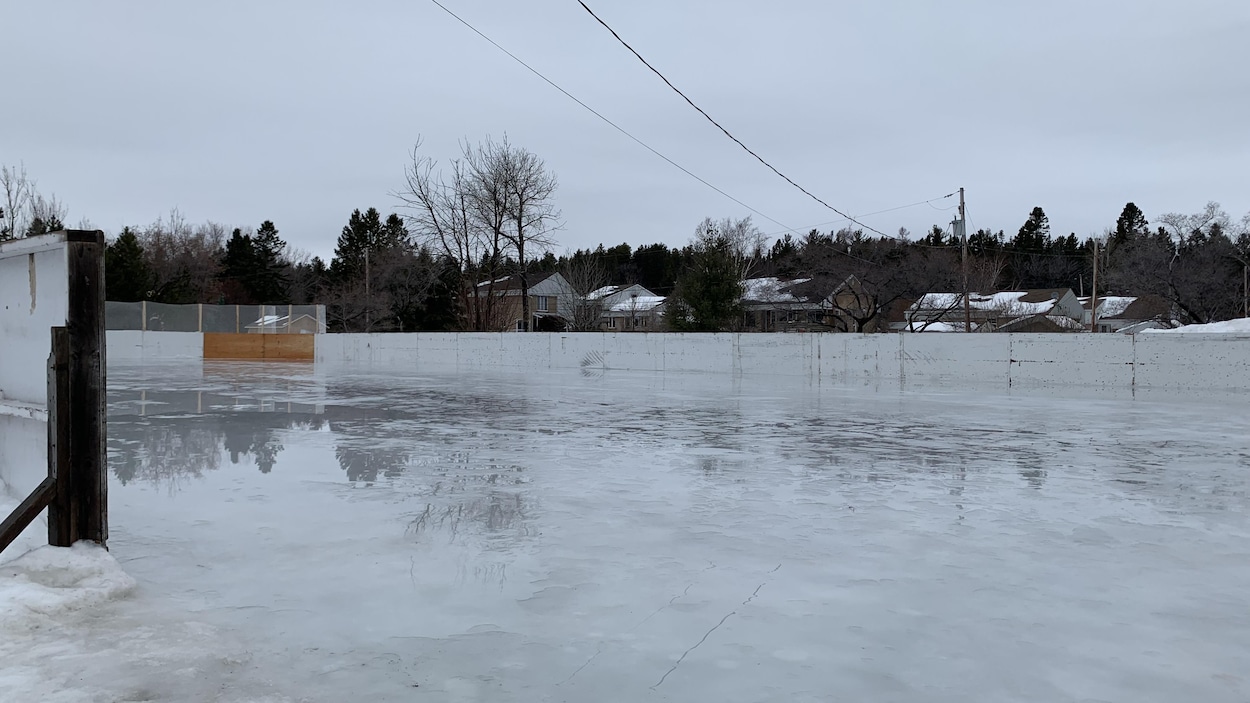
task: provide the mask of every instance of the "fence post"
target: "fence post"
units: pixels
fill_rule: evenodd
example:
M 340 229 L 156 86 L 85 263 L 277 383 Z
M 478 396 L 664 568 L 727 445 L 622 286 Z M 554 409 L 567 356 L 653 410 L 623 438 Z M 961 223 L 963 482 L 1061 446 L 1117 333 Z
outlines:
M 48 508 L 48 541 L 51 546 L 66 547 L 72 546 L 77 528 L 72 499 L 74 489 L 70 465 L 69 361 L 70 357 L 68 333 L 66 327 L 54 327 L 51 332 L 52 345 L 48 363 L 47 424 L 48 446 L 47 461 L 48 475 L 55 483 L 55 496 Z
M 53 493 L 49 501 L 48 539 L 51 545 L 67 547 L 80 540 L 92 540 L 104 545 L 108 535 L 107 504 L 107 466 L 105 416 L 106 401 L 105 392 L 106 354 L 105 345 L 104 240 L 102 231 L 73 231 L 66 232 L 66 257 L 68 280 L 68 303 L 65 327 L 52 327 L 48 374 L 48 482 Z M 141 307 L 146 329 L 146 301 Z
M 240 307 L 237 305 L 235 305 L 236 315 L 236 327 L 235 334 L 239 333 L 240 327 Z
M 198 332 L 202 333 L 204 332 L 203 319 L 203 304 L 197 304 L 198 312 Z
M 146 309 L 147 301 L 141 301 L 141 331 L 146 332 L 147 330 L 147 314 Z

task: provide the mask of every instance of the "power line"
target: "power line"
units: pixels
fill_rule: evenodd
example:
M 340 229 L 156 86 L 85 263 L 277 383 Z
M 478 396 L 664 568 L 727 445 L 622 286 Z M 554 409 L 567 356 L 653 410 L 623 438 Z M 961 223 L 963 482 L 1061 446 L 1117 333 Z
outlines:
M 437 0 L 431 0 L 435 5 L 548 84 L 616 130 L 652 153 L 714 191 L 750 211 L 788 231 L 798 232 L 798 231 L 752 207 L 702 178 L 652 147 L 570 93 L 472 25 Z
M 696 104 L 631 46 L 610 26 L 595 14 L 583 0 L 578 0 L 579 4 L 600 24 L 612 34 L 617 40 L 685 101 L 735 143 L 770 170 L 813 200 L 839 215 L 863 228 L 887 238 L 895 238 L 859 221 L 855 218 L 839 210 L 815 195 L 783 173 L 747 146 Z
M 941 200 L 947 199 L 955 196 L 959 192 L 954 192 L 943 196 L 913 203 L 864 214 L 857 216 L 860 218 L 865 218 L 897 211 L 921 205 L 928 204 L 932 207 L 932 203 Z M 827 225 L 848 221 L 848 217 L 820 223 L 811 226 L 807 228 L 808 230 Z M 769 237 L 777 236 L 786 232 L 776 232 L 765 235 Z M 942 211 L 946 211 L 952 208 L 933 208 Z M 892 239 L 899 239 L 896 237 L 889 237 Z

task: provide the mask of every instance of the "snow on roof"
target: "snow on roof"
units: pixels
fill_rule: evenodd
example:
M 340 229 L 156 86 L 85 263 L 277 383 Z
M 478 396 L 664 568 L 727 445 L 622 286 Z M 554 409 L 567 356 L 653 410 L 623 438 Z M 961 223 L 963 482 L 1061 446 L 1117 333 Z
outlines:
M 1026 302 L 1022 299 L 1031 295 L 1031 291 L 1003 291 L 998 293 L 988 294 L 971 293 L 969 297 L 969 307 L 978 310 L 999 310 L 1022 316 L 1049 313 L 1054 307 L 1056 299 L 1048 299 L 1038 302 Z M 954 310 L 963 306 L 963 297 L 961 293 L 929 293 L 922 296 L 910 309 L 914 311 L 923 310 Z
M 609 308 L 609 312 L 639 312 L 650 311 L 664 303 L 667 297 L 661 296 L 638 296 L 616 303 Z
M 1103 296 L 1098 298 L 1099 313 L 1098 314 L 1099 318 L 1115 317 L 1123 314 L 1133 302 L 1139 298 L 1132 296 Z M 1087 296 L 1078 298 L 1083 307 L 1088 311 L 1091 301 L 1091 297 Z
M 1150 329 L 1142 330 L 1141 333 L 1160 334 L 1193 333 L 1206 334 L 1250 334 L 1250 318 L 1240 318 L 1226 321 L 1204 324 L 1189 325 L 1171 329 Z
M 286 321 L 287 316 L 270 315 L 266 315 L 257 320 L 247 327 L 265 326 L 278 325 Z
M 774 277 L 763 277 L 759 278 L 748 279 L 743 282 L 744 288 L 743 300 L 750 301 L 774 303 L 796 303 L 801 301 L 792 293 L 783 289 L 802 283 L 809 282 L 811 278 L 804 278 L 785 280 Z
M 611 285 L 602 287 L 591 292 L 586 295 L 586 300 L 598 300 L 611 295 L 621 289 L 621 286 Z
M 1065 315 L 1047 315 L 1046 318 L 1061 328 L 1075 330 L 1082 330 L 1086 327 L 1083 323 Z
M 936 321 L 925 324 L 917 324 L 914 329 L 905 329 L 905 331 L 924 332 L 963 332 L 963 324 L 958 327 L 949 323 Z

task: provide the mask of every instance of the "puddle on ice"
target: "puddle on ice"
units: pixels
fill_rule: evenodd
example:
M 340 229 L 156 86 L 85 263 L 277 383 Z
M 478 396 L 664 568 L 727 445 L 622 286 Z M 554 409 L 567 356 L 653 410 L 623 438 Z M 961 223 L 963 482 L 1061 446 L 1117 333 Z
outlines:
M 494 373 L 206 363 L 203 369 L 110 367 L 111 552 L 140 587 L 91 617 L 56 624 L 104 646 L 22 663 L 47 676 L 86 663 L 102 672 L 126 659 L 113 701 L 139 690 L 153 700 L 580 700 L 760 701 L 1246 700 L 1250 667 L 1250 527 L 1246 515 L 1250 465 L 1245 400 L 934 389 L 816 387 L 791 379 L 568 371 Z M 35 651 L 60 641 L 26 634 Z

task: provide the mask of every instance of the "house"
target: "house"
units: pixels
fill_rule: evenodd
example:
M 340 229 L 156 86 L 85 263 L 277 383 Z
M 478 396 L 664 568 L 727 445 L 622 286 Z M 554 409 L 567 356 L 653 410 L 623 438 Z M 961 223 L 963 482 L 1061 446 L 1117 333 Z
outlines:
M 1172 304 L 1163 297 L 1155 295 L 1141 296 L 1102 296 L 1097 299 L 1097 332 L 1117 332 L 1132 334 L 1145 329 L 1167 329 L 1177 326 L 1174 317 Z M 1089 297 L 1080 298 L 1083 309 L 1083 325 L 1088 329 L 1092 324 L 1091 301 Z
M 321 325 L 315 317 L 306 314 L 298 315 L 265 315 L 245 327 L 247 333 L 258 334 L 316 334 L 322 331 Z
M 829 300 L 834 286 L 824 286 L 810 278 L 784 279 L 776 277 L 758 277 L 743 281 L 744 292 L 740 301 L 743 312 L 743 331 L 773 332 L 780 331 L 813 331 L 830 327 L 828 318 L 832 311 L 832 305 Z
M 972 293 L 967 300 L 973 330 L 981 332 L 995 331 L 1019 319 L 1042 317 L 1046 320 L 1034 319 L 1031 323 L 1015 322 L 1009 331 L 1025 331 L 1031 329 L 1041 331 L 1076 330 L 1085 314 L 1078 298 L 1069 288 Z M 910 306 L 906 313 L 906 331 L 924 330 L 939 322 L 949 325 L 956 331 L 965 331 L 965 306 L 963 293 L 926 293 Z M 1065 319 L 1077 324 L 1071 326 Z
M 599 315 L 598 327 L 605 331 L 655 331 L 662 325 L 666 298 L 658 295 L 638 284 L 619 286 L 608 286 L 594 291 L 586 296 L 586 304 L 596 305 Z
M 487 331 L 526 331 L 526 326 L 524 318 L 521 279 L 518 274 L 478 283 L 476 289 L 469 295 L 468 304 L 477 308 L 468 311 L 469 319 L 476 319 L 476 314 L 480 313 L 483 325 Z M 576 297 L 573 288 L 561 274 L 552 272 L 536 272 L 528 274 L 529 307 L 531 318 L 528 329 L 542 331 L 559 331 L 564 329 L 572 316 Z

